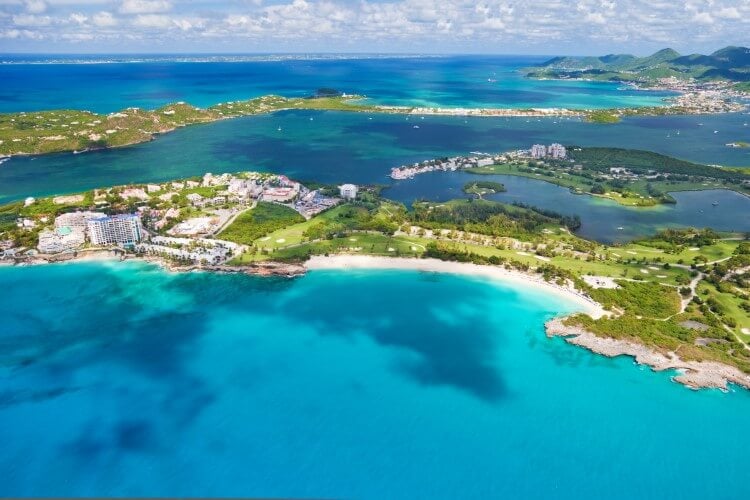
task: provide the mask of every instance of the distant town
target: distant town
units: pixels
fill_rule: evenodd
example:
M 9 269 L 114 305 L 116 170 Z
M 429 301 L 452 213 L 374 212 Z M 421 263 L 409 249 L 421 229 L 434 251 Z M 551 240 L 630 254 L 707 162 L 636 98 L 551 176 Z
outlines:
M 390 177 L 395 180 L 410 179 L 417 175 L 435 171 L 454 171 L 464 169 L 483 167 L 519 159 L 542 159 L 546 158 L 559 159 L 567 159 L 567 153 L 566 149 L 562 144 L 554 143 L 548 146 L 537 144 L 532 145 L 530 149 L 513 151 L 500 154 L 478 153 L 473 155 L 429 160 L 406 166 L 396 167 L 391 169 Z

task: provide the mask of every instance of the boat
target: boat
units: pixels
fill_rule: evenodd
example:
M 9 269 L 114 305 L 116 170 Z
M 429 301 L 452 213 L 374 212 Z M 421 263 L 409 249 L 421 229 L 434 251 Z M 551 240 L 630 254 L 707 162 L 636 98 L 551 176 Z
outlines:
M 621 227 L 617 227 L 617 230 L 624 230 L 624 227 L 620 226 Z
M 714 201 L 713 203 L 712 201 L 712 204 L 714 207 L 719 205 L 719 202 L 718 201 Z
M 414 125 L 413 127 L 414 129 L 418 129 L 420 128 L 419 125 Z

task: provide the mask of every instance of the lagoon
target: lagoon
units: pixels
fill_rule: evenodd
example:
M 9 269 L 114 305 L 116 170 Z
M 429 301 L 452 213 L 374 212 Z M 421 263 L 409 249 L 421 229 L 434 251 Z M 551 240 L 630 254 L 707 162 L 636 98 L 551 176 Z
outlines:
M 573 194 L 569 189 L 540 180 L 508 175 L 477 175 L 464 172 L 433 172 L 419 175 L 412 179 L 397 181 L 383 192 L 383 196 L 410 205 L 415 201 L 426 200 L 440 202 L 469 197 L 463 191 L 464 185 L 472 181 L 483 180 L 498 182 L 505 185 L 507 192 L 485 195 L 485 199 L 509 203 L 525 203 L 566 215 L 579 215 L 582 225 L 576 233 L 582 237 L 606 243 L 622 243 L 652 234 L 660 229 L 689 226 L 701 228 L 708 227 L 721 231 L 735 231 L 750 232 L 750 217 L 744 215 L 750 213 L 750 197 L 733 191 L 722 189 L 708 189 L 701 191 L 690 191 L 671 193 L 677 203 L 652 207 L 624 207 L 613 201 L 586 195 Z
M 665 484 L 676 498 L 741 498 L 750 495 L 747 482 L 731 480 L 744 475 L 748 440 L 742 432 L 750 407 L 750 391 L 691 391 L 624 358 L 607 359 L 543 335 L 543 320 L 575 308 L 558 297 L 475 278 L 404 271 L 316 271 L 294 280 L 200 273 L 172 274 L 143 263 L 81 263 L 32 267 L 0 268 L 0 286 L 15 291 L 5 298 L 4 328 L 0 332 L 0 492 L 10 496 L 222 496 L 363 498 L 552 497 L 663 498 Z
M 726 142 L 749 132 L 744 114 L 697 116 L 633 117 L 615 125 L 590 124 L 574 120 L 545 119 L 465 118 L 430 116 L 424 118 L 377 114 L 306 111 L 288 111 L 270 115 L 249 117 L 184 128 L 160 137 L 151 142 L 123 148 L 75 154 L 56 154 L 31 157 L 14 157 L 0 165 L 0 203 L 32 196 L 45 196 L 133 182 L 157 182 L 211 172 L 215 173 L 254 170 L 282 173 L 304 181 L 371 183 L 394 185 L 385 194 L 406 201 L 435 194 L 439 200 L 457 186 L 449 175 L 394 184 L 387 176 L 392 167 L 443 156 L 464 155 L 474 151 L 497 152 L 527 147 L 535 142 L 646 149 L 702 163 L 750 167 L 750 149 L 725 147 Z M 732 193 L 718 192 L 721 210 L 701 215 L 697 205 L 680 206 L 679 200 L 714 195 L 678 194 L 678 207 L 641 212 L 612 205 L 599 206 L 596 200 L 574 196 L 541 182 L 508 179 L 519 189 L 509 191 L 506 197 L 534 205 L 549 206 L 547 200 L 569 203 L 551 208 L 573 210 L 583 218 L 592 205 L 602 218 L 582 229 L 586 235 L 607 242 L 652 233 L 656 228 L 671 225 L 714 225 L 724 229 L 747 230 L 748 200 Z M 618 226 L 627 229 L 613 234 Z

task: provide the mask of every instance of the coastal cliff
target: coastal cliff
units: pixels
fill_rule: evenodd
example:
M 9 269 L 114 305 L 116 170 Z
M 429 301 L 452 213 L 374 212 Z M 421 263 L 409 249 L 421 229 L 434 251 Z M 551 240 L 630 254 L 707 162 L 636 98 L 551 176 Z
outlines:
M 673 380 L 693 389 L 708 388 L 716 388 L 727 391 L 729 382 L 750 389 L 750 375 L 746 374 L 734 367 L 720 363 L 708 361 L 690 361 L 682 360 L 676 353 L 667 351 L 662 352 L 642 344 L 628 340 L 600 337 L 578 326 L 570 326 L 566 325 L 563 318 L 557 318 L 547 322 L 545 326 L 547 337 L 562 337 L 568 343 L 582 347 L 596 353 L 609 357 L 624 355 L 633 357 L 636 363 L 650 367 L 655 371 L 676 370 L 679 375 L 673 376 Z

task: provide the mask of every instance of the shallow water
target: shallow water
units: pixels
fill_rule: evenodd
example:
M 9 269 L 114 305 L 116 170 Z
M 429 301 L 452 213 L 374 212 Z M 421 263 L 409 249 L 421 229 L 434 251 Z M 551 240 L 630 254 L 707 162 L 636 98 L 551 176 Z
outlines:
M 89 496 L 93 495 L 302 497 L 317 498 L 572 498 L 606 496 L 612 498 L 663 498 L 665 485 L 679 498 L 742 498 L 750 494 L 748 483 L 742 480 L 749 441 L 742 429 L 750 412 L 750 392 L 691 391 L 669 381 L 669 374 L 656 374 L 633 365 L 629 358 L 607 359 L 543 335 L 543 320 L 573 308 L 556 296 L 508 287 L 481 279 L 403 271 L 317 271 L 295 281 L 206 274 L 169 274 L 145 264 L 86 263 L 38 267 L 0 268 L 0 287 L 15 290 L 4 298 L 4 323 L 0 336 L 0 493 L 10 496 Z
M 171 102 L 185 101 L 200 107 L 269 94 L 278 94 L 290 97 L 311 95 L 319 88 L 333 88 L 348 93 L 368 96 L 372 102 L 380 104 L 458 107 L 524 108 L 533 107 L 602 108 L 660 105 L 669 92 L 622 89 L 618 84 L 597 82 L 527 80 L 518 69 L 541 62 L 549 58 L 522 56 L 461 56 L 445 57 L 262 61 L 238 62 L 184 62 L 170 61 L 99 64 L 0 64 L 0 112 L 58 109 L 85 109 L 98 112 L 112 112 L 131 106 L 152 109 Z M 5 61 L 30 60 L 29 55 L 18 58 L 4 56 Z M 39 62 L 46 60 L 42 55 L 33 59 Z

